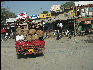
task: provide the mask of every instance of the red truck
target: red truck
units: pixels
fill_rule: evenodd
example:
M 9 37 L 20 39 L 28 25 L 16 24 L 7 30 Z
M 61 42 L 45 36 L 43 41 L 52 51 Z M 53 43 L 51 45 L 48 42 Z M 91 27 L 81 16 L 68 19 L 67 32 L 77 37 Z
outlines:
M 15 46 L 16 49 L 17 57 L 20 57 L 20 55 L 29 55 L 34 54 L 34 55 L 38 54 L 42 54 L 45 48 L 45 41 L 43 40 L 43 36 L 42 34 L 42 39 L 38 39 L 41 38 L 37 33 L 36 35 L 36 31 L 34 27 L 35 33 L 32 32 L 32 33 L 28 31 L 33 28 L 31 27 L 34 25 L 38 26 L 36 25 L 38 24 L 33 23 L 32 25 L 31 22 L 32 24 L 32 19 L 28 18 L 30 19 L 26 18 L 23 19 L 22 16 L 25 14 L 21 14 L 21 18 L 19 17 L 17 17 L 17 19 L 15 23 L 16 23 L 16 48 Z M 38 38 L 34 39 L 30 39 L 32 35 L 35 35 L 33 36 L 38 35 Z M 30 35 L 30 36 L 28 39 L 27 36 L 28 36 Z M 29 38 L 30 40 L 31 41 L 28 40 Z M 21 37 L 20 35 L 21 33 Z M 28 33 L 25 33 L 26 32 Z

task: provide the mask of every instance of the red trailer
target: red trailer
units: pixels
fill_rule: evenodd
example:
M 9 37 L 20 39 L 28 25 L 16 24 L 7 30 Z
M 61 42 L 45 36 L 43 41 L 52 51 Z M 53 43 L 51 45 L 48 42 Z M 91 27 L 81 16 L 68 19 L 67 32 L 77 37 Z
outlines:
M 45 48 L 45 41 L 43 40 L 32 40 L 31 42 L 23 41 L 16 41 L 16 48 L 15 46 L 18 57 L 22 54 L 25 55 L 32 54 L 36 55 L 37 54 L 42 54 Z

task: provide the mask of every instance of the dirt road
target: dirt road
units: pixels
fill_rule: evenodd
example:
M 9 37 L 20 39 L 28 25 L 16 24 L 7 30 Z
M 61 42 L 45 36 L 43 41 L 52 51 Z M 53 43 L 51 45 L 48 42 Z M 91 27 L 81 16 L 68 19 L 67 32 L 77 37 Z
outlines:
M 86 41 L 83 41 L 87 39 L 87 37 L 73 37 L 72 39 L 68 39 L 64 37 L 65 38 L 63 38 L 59 40 L 55 40 L 55 38 L 50 38 L 45 40 L 46 44 L 46 48 L 44 52 L 44 56 L 31 57 L 25 58 L 17 59 L 16 54 L 15 44 L 15 40 L 12 40 L 12 39 L 5 42 L 1 42 L 1 70 L 93 70 L 93 43 L 86 43 Z

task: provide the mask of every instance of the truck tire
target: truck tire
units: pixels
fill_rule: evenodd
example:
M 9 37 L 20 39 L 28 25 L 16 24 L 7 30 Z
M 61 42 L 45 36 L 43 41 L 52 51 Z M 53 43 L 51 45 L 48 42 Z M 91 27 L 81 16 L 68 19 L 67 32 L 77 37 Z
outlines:
M 17 54 L 17 59 L 20 59 L 21 57 L 21 55 L 19 54 Z
M 40 56 L 44 56 L 44 53 L 43 52 L 38 55 Z
M 19 54 L 17 54 L 17 59 L 24 58 L 26 59 L 27 57 L 27 55 Z

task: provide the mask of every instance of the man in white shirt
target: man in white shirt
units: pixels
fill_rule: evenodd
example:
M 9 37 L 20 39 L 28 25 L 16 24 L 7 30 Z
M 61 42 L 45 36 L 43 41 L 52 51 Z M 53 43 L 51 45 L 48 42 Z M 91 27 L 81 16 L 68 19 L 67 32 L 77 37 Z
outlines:
M 58 27 L 57 34 L 57 39 L 59 39 L 59 35 L 61 39 L 62 35 L 62 31 L 63 25 L 62 23 L 58 23 L 57 26 Z M 61 32 L 61 36 L 60 34 Z
M 62 35 L 62 32 L 63 24 L 61 22 L 59 26 L 60 26 L 60 32 Z
M 63 24 L 61 22 L 59 26 L 62 28 L 63 26 Z

